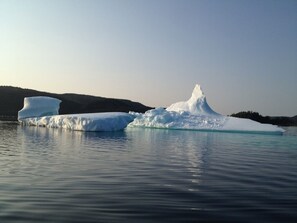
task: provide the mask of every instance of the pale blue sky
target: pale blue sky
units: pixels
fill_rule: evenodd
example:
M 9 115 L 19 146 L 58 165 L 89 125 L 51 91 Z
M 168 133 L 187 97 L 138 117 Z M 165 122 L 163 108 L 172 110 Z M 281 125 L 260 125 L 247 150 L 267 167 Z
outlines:
M 225 114 L 247 110 L 257 111 L 264 115 L 297 115 L 297 0 L 291 0 L 207 0 L 203 1 L 171 0 L 167 1 L 161 0 L 134 1 L 122 0 L 93 1 L 39 0 L 32 1 L 26 0 L 0 0 L 0 85 L 10 85 L 58 93 L 71 92 L 118 98 L 124 98 L 140 102 L 150 106 L 167 106 L 175 102 L 188 99 L 195 84 L 201 84 L 210 105 L 217 112 Z

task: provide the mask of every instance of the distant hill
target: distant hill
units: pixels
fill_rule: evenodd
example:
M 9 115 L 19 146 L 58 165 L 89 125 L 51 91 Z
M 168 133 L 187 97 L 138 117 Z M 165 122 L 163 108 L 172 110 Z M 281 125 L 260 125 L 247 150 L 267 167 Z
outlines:
M 257 112 L 249 111 L 241 111 L 243 112 L 236 113 L 231 115 L 231 116 L 241 118 L 245 118 L 249 119 L 262 123 L 272 124 L 282 126 L 297 126 L 297 115 L 293 117 L 288 117 L 280 116 L 276 117 L 264 116 L 261 115 Z
M 25 97 L 38 96 L 47 96 L 56 98 L 61 100 L 62 102 L 60 105 L 60 114 L 86 113 L 105 112 L 130 112 L 128 111 L 142 112 L 142 113 L 152 108 L 139 103 L 128 100 L 122 99 L 117 99 L 100 97 L 78 94 L 58 94 L 38 91 L 30 89 L 25 89 L 17 87 L 5 86 L 0 86 L 0 119 L 5 120 L 16 120 L 18 111 L 22 109 L 24 100 Z

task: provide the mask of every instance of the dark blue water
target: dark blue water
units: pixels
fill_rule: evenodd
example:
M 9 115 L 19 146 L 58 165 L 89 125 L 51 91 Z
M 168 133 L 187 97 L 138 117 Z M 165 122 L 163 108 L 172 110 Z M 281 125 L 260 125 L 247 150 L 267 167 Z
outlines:
M 0 122 L 0 222 L 297 222 L 297 128 L 290 128 L 283 136 L 250 134 L 165 130 L 132 128 L 122 132 L 96 133 L 73 132 L 56 129 L 25 127 L 6 122 Z

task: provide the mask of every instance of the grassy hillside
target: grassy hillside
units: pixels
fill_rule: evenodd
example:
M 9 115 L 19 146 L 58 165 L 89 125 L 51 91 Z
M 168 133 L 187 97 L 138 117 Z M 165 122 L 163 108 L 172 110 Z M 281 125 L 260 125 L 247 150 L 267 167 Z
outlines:
M 60 105 L 60 114 L 83 113 L 106 112 L 118 111 L 125 112 L 133 111 L 138 112 L 144 112 L 152 108 L 139 103 L 128 100 L 122 99 L 116 99 L 77 94 L 56 94 L 47 92 L 43 92 L 30 89 L 25 89 L 16 87 L 4 86 L 0 86 L 0 119 L 7 119 L 16 120 L 18 111 L 23 108 L 23 102 L 25 97 L 38 96 L 47 96 L 56 98 L 61 100 L 62 102 Z

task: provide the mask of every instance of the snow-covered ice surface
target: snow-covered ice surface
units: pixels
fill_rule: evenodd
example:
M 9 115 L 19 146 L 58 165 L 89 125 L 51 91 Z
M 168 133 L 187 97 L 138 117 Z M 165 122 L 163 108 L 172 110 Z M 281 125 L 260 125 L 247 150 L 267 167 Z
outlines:
M 127 126 L 132 127 L 145 127 L 156 128 L 177 129 L 200 130 L 227 131 L 253 132 L 270 133 L 281 134 L 285 131 L 281 128 L 270 124 L 263 124 L 250 120 L 224 116 L 213 111 L 207 103 L 206 98 L 199 85 L 196 85 L 193 91 L 191 98 L 187 101 L 174 103 L 166 109 L 162 108 L 158 108 L 150 110 L 143 114 L 130 112 L 133 115 L 137 117 Z
M 78 114 L 58 115 L 60 100 L 54 98 L 48 97 L 43 97 L 29 97 L 24 99 L 24 108 L 18 112 L 18 120 L 24 125 L 30 125 L 47 127 L 58 128 L 62 128 L 71 130 L 88 131 L 117 131 L 126 128 L 129 123 L 133 121 L 134 116 L 130 114 L 122 112 L 91 113 L 85 114 Z

